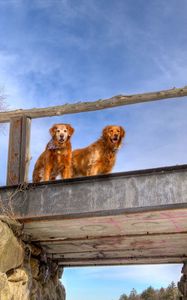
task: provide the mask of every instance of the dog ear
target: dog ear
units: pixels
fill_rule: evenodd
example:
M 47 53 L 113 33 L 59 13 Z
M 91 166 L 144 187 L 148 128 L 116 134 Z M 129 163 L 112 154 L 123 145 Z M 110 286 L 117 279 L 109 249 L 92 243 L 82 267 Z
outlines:
M 74 128 L 70 126 L 72 125 L 68 124 L 67 125 L 69 136 L 70 138 L 72 136 L 74 132 Z
M 121 125 L 120 127 L 120 132 L 121 138 L 124 138 L 125 134 L 125 131 L 123 127 Z
M 54 137 L 55 133 L 57 128 L 55 124 L 49 129 L 49 131 L 52 137 Z
M 102 134 L 103 137 L 107 137 L 108 135 L 108 131 L 110 126 L 107 126 L 103 129 Z

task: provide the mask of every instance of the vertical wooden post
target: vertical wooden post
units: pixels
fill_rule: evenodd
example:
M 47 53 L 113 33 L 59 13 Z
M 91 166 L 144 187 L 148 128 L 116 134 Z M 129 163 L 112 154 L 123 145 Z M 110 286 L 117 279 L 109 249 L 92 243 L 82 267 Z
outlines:
M 22 117 L 22 139 L 21 148 L 20 167 L 20 183 L 27 182 L 28 180 L 28 175 L 30 160 L 30 135 L 31 119 L 27 117 Z
M 7 185 L 10 185 L 19 184 L 19 174 L 20 162 L 21 142 L 21 131 L 22 119 L 20 118 L 12 118 L 10 122 L 9 141 L 8 160 L 7 179 Z
M 7 185 L 14 185 L 22 183 L 27 181 L 29 163 L 30 161 L 29 147 L 30 143 L 30 126 L 31 122 L 30 118 L 28 118 L 24 116 L 25 117 L 12 118 L 10 122 L 9 143 L 8 161 L 7 178 Z

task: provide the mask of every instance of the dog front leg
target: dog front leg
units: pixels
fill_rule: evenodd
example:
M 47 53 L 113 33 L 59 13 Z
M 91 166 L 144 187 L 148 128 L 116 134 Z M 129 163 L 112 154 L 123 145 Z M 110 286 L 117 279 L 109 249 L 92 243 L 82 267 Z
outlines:
M 50 175 L 50 176 L 49 180 L 52 181 L 56 180 L 56 176 L 54 175 Z
M 91 176 L 98 175 L 99 174 L 98 170 L 99 171 L 97 167 L 95 166 L 88 166 L 88 168 L 86 172 L 86 176 Z
M 72 178 L 72 167 L 70 165 L 66 165 L 61 172 L 61 176 L 63 179 Z
M 44 181 L 49 181 L 52 170 L 52 166 L 50 165 L 48 165 L 44 167 Z

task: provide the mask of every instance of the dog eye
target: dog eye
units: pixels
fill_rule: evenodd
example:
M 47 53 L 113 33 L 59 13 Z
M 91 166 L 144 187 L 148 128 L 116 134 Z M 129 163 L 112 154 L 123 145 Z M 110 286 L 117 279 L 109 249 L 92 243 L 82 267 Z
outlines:
M 64 131 L 65 132 L 67 132 L 66 128 Z
M 110 130 L 111 133 L 113 133 L 113 130 Z
M 60 131 L 58 128 L 57 130 L 58 134 Z

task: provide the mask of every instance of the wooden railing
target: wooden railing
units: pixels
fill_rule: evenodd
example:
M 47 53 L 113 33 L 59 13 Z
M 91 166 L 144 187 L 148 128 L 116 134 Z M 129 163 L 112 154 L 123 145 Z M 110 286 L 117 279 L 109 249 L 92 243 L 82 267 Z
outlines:
M 39 118 L 53 116 L 58 116 L 66 114 L 70 114 L 83 112 L 94 111 L 109 108 L 120 106 L 152 101 L 182 97 L 187 96 L 187 86 L 181 88 L 176 88 L 155 92 L 141 94 L 129 95 L 120 95 L 110 98 L 102 100 L 98 100 L 93 102 L 83 102 L 72 104 L 67 104 L 63 105 L 44 108 L 36 108 L 24 110 L 21 109 L 12 111 L 0 112 L 0 123 L 10 122 L 9 144 L 8 159 L 7 181 L 7 185 L 14 185 L 21 184 L 27 182 L 28 173 L 30 158 L 29 148 L 30 140 L 30 134 L 31 118 Z

